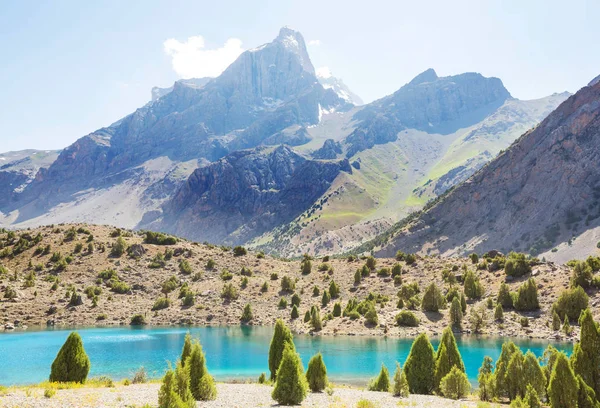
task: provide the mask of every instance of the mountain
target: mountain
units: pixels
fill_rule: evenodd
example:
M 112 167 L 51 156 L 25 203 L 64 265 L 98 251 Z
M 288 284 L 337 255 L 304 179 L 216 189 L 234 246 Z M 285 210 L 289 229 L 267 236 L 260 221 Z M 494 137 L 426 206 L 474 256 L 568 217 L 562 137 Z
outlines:
M 533 127 L 569 95 L 557 94 L 531 102 L 514 99 L 499 79 L 471 73 L 442 77 L 430 68 L 392 94 L 368 104 L 358 106 L 359 101 L 340 80 L 313 67 L 301 34 L 285 26 L 273 41 L 244 52 L 218 77 L 176 81 L 172 88 L 154 88 L 152 100 L 129 115 L 76 141 L 38 168 L 28 168 L 29 176 L 5 172 L 7 190 L 0 202 L 0 227 L 28 227 L 69 222 L 81 222 L 166 231 L 190 238 L 224 244 L 244 244 L 263 251 L 288 256 L 342 252 L 368 241 L 389 229 L 395 223 L 477 171 L 524 132 Z
M 6 225 L 35 225 L 72 220 L 106 223 L 130 227 L 137 225 L 145 214 L 157 210 L 166 201 L 197 167 L 218 160 L 231 152 L 260 145 L 303 142 L 303 129 L 318 123 L 322 110 L 344 110 L 352 107 L 334 92 L 323 88 L 317 80 L 301 34 L 284 26 L 274 41 L 243 53 L 219 77 L 199 85 L 198 81 L 176 81 L 172 90 L 113 124 L 81 138 L 64 150 L 45 172 L 30 183 L 10 204 L 0 207 L 4 215 L 0 222 Z
M 35 178 L 39 171 L 43 173 L 56 159 L 59 153 L 58 151 L 23 150 L 23 151 L 8 152 L 0 155 L 0 207 L 10 205 L 11 201 L 17 197 Z
M 352 174 L 342 172 L 323 197 L 288 225 L 282 226 L 254 240 L 252 245 L 265 251 L 288 255 L 300 255 L 305 252 L 318 254 L 344 252 L 382 233 L 413 211 L 418 210 L 429 200 L 467 178 L 509 145 L 524 132 L 538 124 L 549 113 L 568 97 L 568 93 L 556 94 L 536 100 L 524 101 L 512 98 L 498 78 L 486 78 L 479 74 L 469 73 L 440 78 L 433 69 L 428 69 L 393 94 L 367 105 L 342 113 L 335 112 L 324 115 L 318 125 L 308 129 L 311 140 L 306 146 L 322 146 L 312 151 L 312 156 L 319 159 L 349 158 L 354 170 Z
M 319 81 L 325 89 L 331 89 L 340 97 L 353 105 L 358 106 L 363 105 L 363 102 L 361 98 L 353 92 L 350 89 L 341 79 L 334 77 L 331 73 L 328 68 L 320 68 L 316 73 Z
M 600 234 L 600 171 L 597 165 L 600 155 L 600 82 L 582 89 L 564 102 L 535 128 L 527 132 L 496 158 L 467 180 L 444 195 L 413 220 L 399 224 L 379 254 L 392 254 L 398 249 L 409 252 L 436 253 L 447 256 L 472 252 L 480 253 L 493 249 L 506 250 L 519 250 L 561 261 L 583 257 L 595 251 Z

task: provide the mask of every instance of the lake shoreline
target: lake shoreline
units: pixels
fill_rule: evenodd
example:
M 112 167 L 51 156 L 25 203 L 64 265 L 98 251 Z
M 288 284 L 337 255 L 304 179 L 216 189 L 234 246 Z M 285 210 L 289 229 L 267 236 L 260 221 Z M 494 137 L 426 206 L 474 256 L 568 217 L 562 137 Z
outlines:
M 126 385 L 121 384 L 111 387 L 82 387 L 70 389 L 59 389 L 49 398 L 44 396 L 46 388 L 42 386 L 18 387 L 11 387 L 0 393 L 0 406 L 8 408 L 24 407 L 45 408 L 74 407 L 82 408 L 113 407 L 123 408 L 128 407 L 156 406 L 160 384 L 156 383 Z M 475 396 L 457 401 L 429 395 L 415 395 L 402 399 L 395 397 L 390 393 L 368 391 L 360 388 L 339 386 L 334 384 L 332 396 L 325 393 L 308 393 L 307 398 L 302 402 L 302 407 L 355 407 L 359 401 L 368 401 L 379 407 L 396 406 L 401 402 L 407 406 L 426 406 L 430 408 L 448 408 L 477 407 L 477 401 Z M 278 405 L 271 397 L 272 387 L 267 385 L 230 383 L 217 383 L 217 400 L 207 402 L 197 402 L 197 407 L 216 408 L 253 408 L 258 406 L 269 407 Z
M 243 327 L 262 328 L 274 327 L 274 324 L 255 325 L 251 324 L 210 324 L 192 325 L 172 324 L 168 325 L 160 324 L 148 324 L 140 326 L 121 324 L 75 325 L 66 324 L 50 326 L 39 325 L 31 326 L 20 326 L 9 329 L 0 327 L 0 335 L 52 331 L 74 331 L 88 329 L 104 329 L 127 328 L 142 330 L 148 329 L 189 328 L 239 328 Z M 494 333 L 487 332 L 481 333 L 473 333 L 469 330 L 454 331 L 455 336 L 470 336 L 485 339 L 526 339 L 573 343 L 578 342 L 578 331 L 574 330 L 570 337 L 560 332 L 554 332 L 550 334 L 546 332 L 538 333 L 518 333 L 510 332 L 506 334 L 502 332 Z M 297 330 L 292 326 L 291 330 L 294 335 L 307 335 L 315 337 L 341 337 L 346 336 L 351 337 L 405 339 L 415 339 L 422 331 L 385 332 L 381 333 L 373 330 L 356 332 L 332 331 L 323 330 L 317 332 L 310 330 Z M 441 331 L 426 331 L 430 338 L 441 337 Z

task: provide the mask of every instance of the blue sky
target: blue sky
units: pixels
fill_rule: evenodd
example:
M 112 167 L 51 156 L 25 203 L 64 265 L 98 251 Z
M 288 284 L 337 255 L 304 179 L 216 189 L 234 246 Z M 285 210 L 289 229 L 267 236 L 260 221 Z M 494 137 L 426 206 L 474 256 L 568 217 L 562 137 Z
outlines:
M 579 0 L 566 1 L 538 0 L 370 1 L 259 1 L 150 1 L 77 1 L 5 0 L 0 3 L 0 76 L 3 81 L 0 102 L 0 152 L 28 148 L 51 149 L 63 148 L 77 139 L 128 114 L 148 101 L 152 86 L 168 86 L 182 76 L 217 71 L 242 50 L 272 41 L 281 26 L 288 25 L 302 32 L 309 45 L 309 52 L 316 68 L 326 66 L 367 102 L 393 92 L 423 70 L 432 67 L 442 76 L 471 71 L 501 78 L 514 97 L 531 99 L 566 90 L 574 92 L 600 73 L 600 54 L 598 46 L 600 35 L 600 2 Z

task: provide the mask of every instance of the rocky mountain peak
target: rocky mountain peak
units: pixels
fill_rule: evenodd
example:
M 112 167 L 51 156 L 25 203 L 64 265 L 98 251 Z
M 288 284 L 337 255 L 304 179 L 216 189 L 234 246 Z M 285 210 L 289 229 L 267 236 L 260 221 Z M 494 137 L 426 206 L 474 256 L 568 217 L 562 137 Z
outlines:
M 600 75 L 599 75 L 593 79 L 588 85 L 589 86 L 593 86 L 599 83 L 600 81 Z
M 438 79 L 438 78 L 437 74 L 434 69 L 430 68 L 416 76 L 414 79 L 409 82 L 409 85 L 417 85 L 422 83 L 431 82 L 432 82 Z

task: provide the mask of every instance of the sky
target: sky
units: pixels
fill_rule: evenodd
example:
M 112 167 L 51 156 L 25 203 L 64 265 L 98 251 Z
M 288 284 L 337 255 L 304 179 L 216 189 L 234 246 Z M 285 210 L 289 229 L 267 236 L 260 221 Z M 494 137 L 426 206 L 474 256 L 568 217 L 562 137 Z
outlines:
M 200 1 L 109 0 L 95 1 L 65 0 L 2 0 L 0 4 L 0 152 L 29 148 L 42 149 L 61 149 L 96 129 L 109 125 L 147 103 L 153 86 L 168 87 L 177 79 L 198 76 L 216 76 L 243 51 L 273 40 L 282 26 L 289 26 L 303 33 L 314 67 L 340 78 L 367 103 L 393 92 L 430 66 L 441 76 L 472 72 L 500 78 L 515 98 L 532 99 L 563 91 L 575 92 L 600 73 L 600 23 L 600 0 L 529 0 L 351 1 L 276 0 Z

